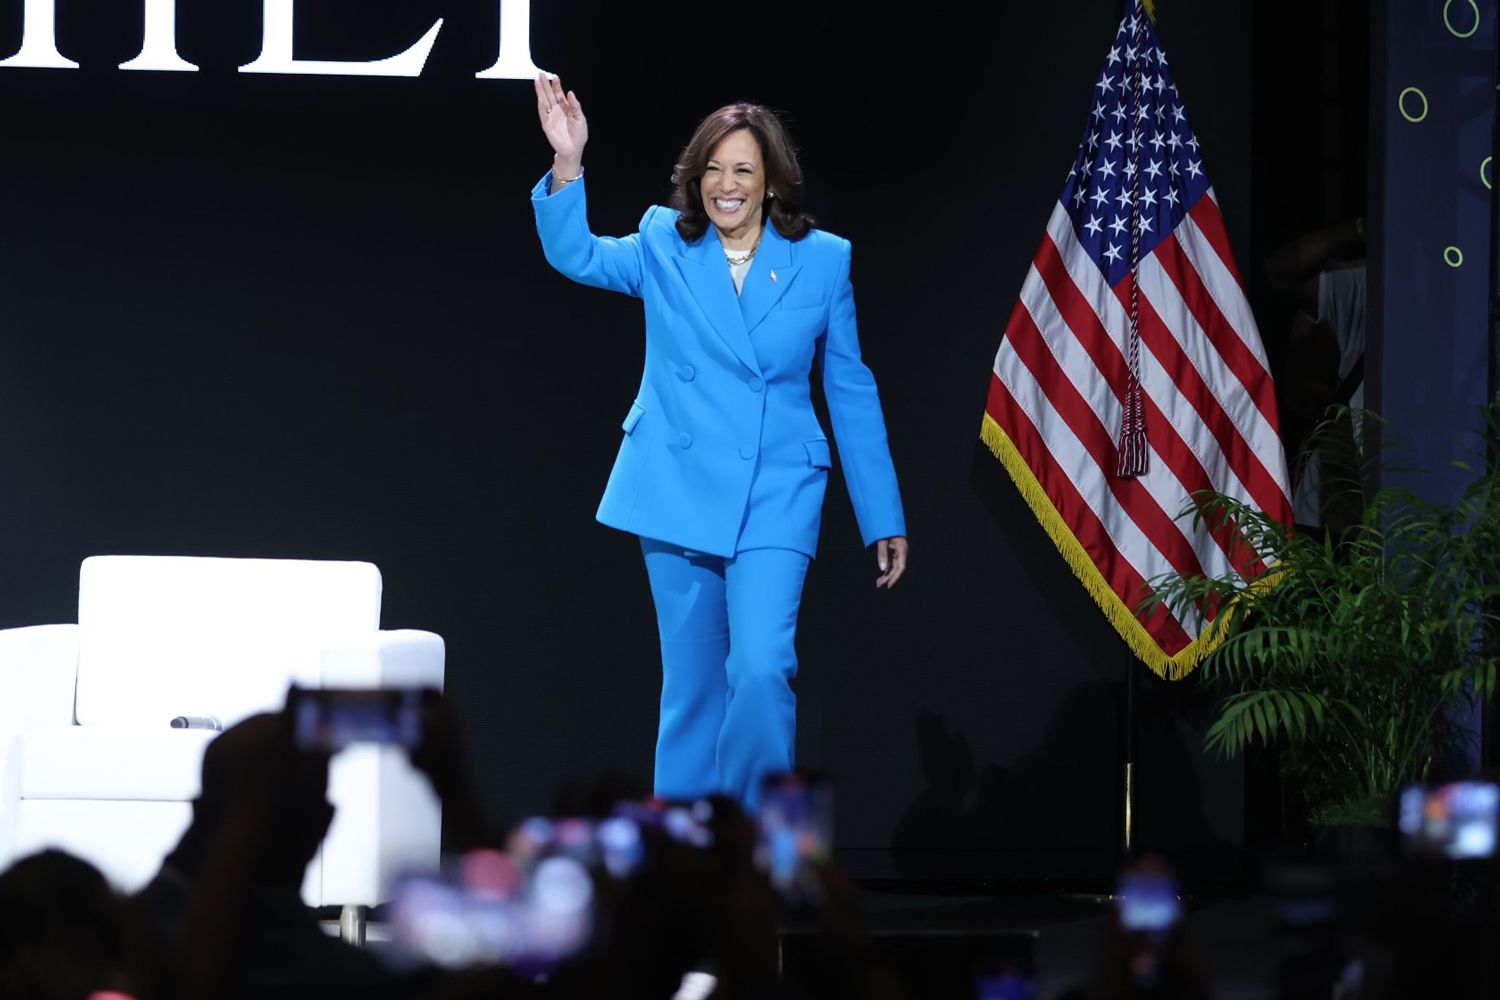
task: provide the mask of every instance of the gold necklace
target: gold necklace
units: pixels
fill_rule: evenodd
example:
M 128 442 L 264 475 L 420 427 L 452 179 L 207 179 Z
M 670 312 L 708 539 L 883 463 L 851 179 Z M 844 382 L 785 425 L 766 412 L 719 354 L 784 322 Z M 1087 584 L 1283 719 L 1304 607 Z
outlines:
M 747 263 L 752 260 L 758 250 L 761 239 L 759 236 L 756 243 L 746 254 L 737 257 L 729 253 L 726 247 L 726 256 L 729 263 L 733 266 L 740 266 Z M 763 230 L 761 235 L 763 238 Z

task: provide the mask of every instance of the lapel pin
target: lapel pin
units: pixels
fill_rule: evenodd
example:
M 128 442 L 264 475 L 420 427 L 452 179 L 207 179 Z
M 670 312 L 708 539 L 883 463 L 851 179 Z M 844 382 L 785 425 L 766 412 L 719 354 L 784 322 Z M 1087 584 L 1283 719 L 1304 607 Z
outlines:
M 773 282 L 779 281 L 778 280 L 775 270 L 770 270 L 770 277 Z

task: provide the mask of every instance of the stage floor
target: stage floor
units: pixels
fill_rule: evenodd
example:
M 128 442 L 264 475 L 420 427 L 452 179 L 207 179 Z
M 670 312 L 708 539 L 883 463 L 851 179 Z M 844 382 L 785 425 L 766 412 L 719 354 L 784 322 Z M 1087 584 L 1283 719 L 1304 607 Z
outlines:
M 969 932 L 1036 931 L 1036 958 L 1041 997 L 1050 998 L 1088 979 L 1110 901 L 1095 897 L 1067 893 L 983 896 L 922 895 L 866 890 L 862 894 L 862 904 L 872 930 Z M 1189 899 L 1185 921 L 1189 933 L 1202 952 L 1212 975 L 1213 995 L 1220 1000 L 1259 1000 L 1272 997 L 1272 959 L 1266 901 L 1257 897 L 1212 898 Z
M 958 937 L 991 934 L 1034 934 L 1039 1000 L 1055 997 L 1088 979 L 1110 901 L 1074 893 L 1045 893 L 981 895 L 935 895 L 865 889 L 861 890 L 861 905 L 871 931 L 877 935 Z M 1269 936 L 1266 901 L 1258 897 L 1205 897 L 1188 900 L 1186 926 L 1208 964 L 1215 1000 L 1269 1000 L 1273 995 L 1272 943 Z M 387 928 L 375 919 L 368 926 L 368 947 L 380 951 L 387 939 Z M 325 922 L 325 929 L 336 936 L 337 922 Z

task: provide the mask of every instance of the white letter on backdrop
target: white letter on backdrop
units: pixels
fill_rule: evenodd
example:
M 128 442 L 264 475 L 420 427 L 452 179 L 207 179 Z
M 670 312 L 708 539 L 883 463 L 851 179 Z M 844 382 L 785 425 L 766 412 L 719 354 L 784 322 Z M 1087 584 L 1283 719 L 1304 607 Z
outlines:
M 475 75 L 481 79 L 533 79 L 541 71 L 533 64 L 530 48 L 530 0 L 500 0 L 500 42 L 498 59 L 492 67 Z
M 197 71 L 198 67 L 181 58 L 176 49 L 175 38 L 175 0 L 145 0 L 144 19 L 144 35 L 142 51 L 134 58 L 117 67 L 123 70 L 144 70 L 190 72 Z
M 444 21 L 440 18 L 425 35 L 407 50 L 395 56 L 371 62 L 298 60 L 293 57 L 294 0 L 264 0 L 263 41 L 261 54 L 255 61 L 239 68 L 242 73 L 348 76 L 414 77 L 419 76 Z
M 23 33 L 21 49 L 15 54 L 0 61 L 0 67 L 65 68 L 79 68 L 77 63 L 62 56 L 56 48 L 55 29 L 55 0 L 25 0 L 23 19 Z

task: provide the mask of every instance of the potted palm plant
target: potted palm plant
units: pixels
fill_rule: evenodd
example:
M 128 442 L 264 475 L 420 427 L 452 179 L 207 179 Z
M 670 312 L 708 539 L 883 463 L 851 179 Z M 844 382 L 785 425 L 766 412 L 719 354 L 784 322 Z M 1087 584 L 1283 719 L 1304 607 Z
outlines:
M 1427 780 L 1434 763 L 1457 750 L 1471 737 L 1461 723 L 1475 702 L 1493 698 L 1499 649 L 1496 595 L 1500 593 L 1500 485 L 1493 470 L 1477 473 L 1457 503 L 1429 503 L 1406 490 L 1388 486 L 1367 496 L 1362 517 L 1344 530 L 1324 536 L 1296 533 L 1256 509 L 1221 494 L 1201 494 L 1185 517 L 1231 520 L 1272 570 L 1259 581 L 1168 575 L 1153 582 L 1154 594 L 1142 610 L 1158 603 L 1215 608 L 1221 640 L 1200 663 L 1204 683 L 1223 696 L 1206 740 L 1210 749 L 1234 757 L 1259 744 L 1277 749 L 1283 774 L 1292 779 L 1315 826 L 1380 826 L 1389 822 L 1393 798 L 1403 785 Z M 1347 429 L 1348 413 L 1336 421 Z M 1490 414 L 1500 414 L 1500 396 Z

